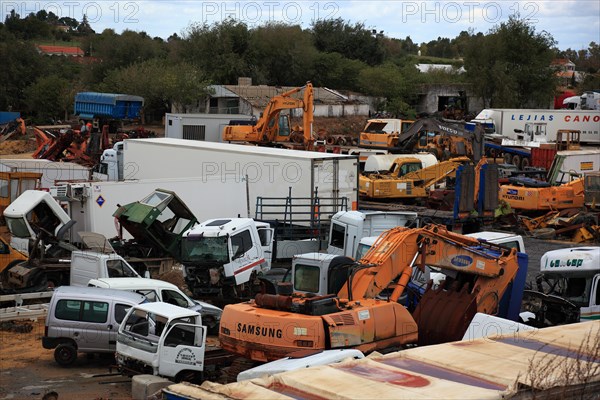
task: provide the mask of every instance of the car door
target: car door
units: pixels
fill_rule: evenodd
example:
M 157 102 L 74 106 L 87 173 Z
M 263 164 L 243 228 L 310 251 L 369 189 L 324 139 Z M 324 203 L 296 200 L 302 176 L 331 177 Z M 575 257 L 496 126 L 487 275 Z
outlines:
M 109 316 L 110 301 L 98 301 L 84 300 L 82 306 L 81 322 L 82 328 L 82 334 L 80 340 L 81 346 L 93 351 L 110 351 L 117 344 L 110 345 L 110 333 L 114 328 L 112 320 Z
M 122 302 L 118 301 L 114 301 L 112 304 L 112 309 L 111 316 L 112 320 L 107 327 L 109 335 L 109 349 L 116 349 L 116 342 L 118 329 L 121 323 L 132 305 Z
M 261 265 L 265 262 L 264 258 L 259 258 L 259 244 L 252 241 L 252 235 L 248 229 L 246 229 L 231 236 L 229 241 L 230 245 L 231 262 L 223 266 L 227 277 L 234 276 L 237 285 L 248 281 L 252 272 L 256 269 L 260 269 Z
M 160 347 L 159 375 L 170 377 L 175 377 L 182 370 L 203 371 L 204 367 L 204 363 L 206 332 L 203 326 L 199 324 L 186 323 L 175 320 L 167 327 L 166 332 L 161 338 Z

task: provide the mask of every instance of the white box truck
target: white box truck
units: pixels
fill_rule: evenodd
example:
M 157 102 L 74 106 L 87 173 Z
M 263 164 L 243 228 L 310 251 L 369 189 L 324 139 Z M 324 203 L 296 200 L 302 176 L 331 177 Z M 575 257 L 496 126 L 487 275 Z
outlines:
M 356 207 L 358 199 L 358 180 L 359 168 L 357 155 L 346 155 L 263 147 L 162 138 L 157 139 L 125 139 L 123 151 L 124 165 L 135 169 L 135 173 L 130 178 L 140 179 L 178 177 L 198 177 L 205 180 L 215 178 L 223 180 L 232 179 L 240 181 L 245 177 L 248 183 L 247 188 L 251 210 L 255 210 L 251 217 L 259 219 L 283 221 L 286 217 L 283 213 L 273 212 L 274 202 L 283 201 L 289 196 L 298 199 L 339 199 L 330 203 L 312 204 L 319 207 L 320 214 L 326 213 L 330 215 L 346 208 Z M 214 200 L 223 198 L 210 195 Z M 235 215 L 230 213 L 223 216 Z M 212 217 L 219 217 L 213 213 Z
M 530 144 L 534 142 L 542 143 L 547 142 L 551 143 L 556 141 L 558 130 L 579 130 L 581 134 L 581 143 L 600 144 L 600 110 L 562 110 L 540 109 L 483 109 L 471 122 L 483 124 L 486 129 L 486 133 L 494 135 L 501 135 L 514 142 L 503 142 L 503 145 L 514 146 Z
M 28 172 L 41 173 L 41 185 L 38 189 L 48 190 L 59 181 L 89 180 L 90 176 L 90 168 L 75 163 L 50 161 L 45 159 L 2 159 L 0 162 L 0 172 Z

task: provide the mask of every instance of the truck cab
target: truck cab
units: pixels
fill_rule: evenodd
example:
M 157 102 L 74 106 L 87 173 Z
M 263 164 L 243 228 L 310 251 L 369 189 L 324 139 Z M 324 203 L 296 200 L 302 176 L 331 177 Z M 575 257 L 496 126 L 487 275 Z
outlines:
M 189 288 L 195 295 L 220 294 L 223 288 L 244 284 L 248 282 L 253 274 L 267 272 L 271 267 L 273 248 L 273 230 L 268 223 L 255 221 L 249 218 L 221 218 L 208 220 L 196 226 L 183 234 L 181 249 L 181 257 L 184 268 L 184 275 Z
M 591 246 L 561 249 L 547 252 L 541 257 L 540 274 L 537 279 L 537 292 L 527 291 L 524 302 L 525 309 L 535 315 L 534 319 L 526 320 L 526 322 L 538 327 L 583 321 L 600 320 L 600 247 Z
M 340 211 L 331 218 L 331 222 L 327 252 L 330 254 L 343 255 L 349 257 L 355 257 L 358 249 L 360 240 L 365 237 L 377 236 L 386 230 L 390 229 L 397 226 L 407 226 L 418 227 L 417 219 L 418 214 L 414 212 L 394 212 L 372 211 Z
M 119 369 L 123 374 L 134 374 L 141 373 L 157 375 L 177 380 L 201 381 L 205 370 L 206 330 L 202 325 L 202 317 L 198 312 L 166 303 L 157 302 L 140 304 L 131 308 L 120 325 L 117 336 L 116 356 Z

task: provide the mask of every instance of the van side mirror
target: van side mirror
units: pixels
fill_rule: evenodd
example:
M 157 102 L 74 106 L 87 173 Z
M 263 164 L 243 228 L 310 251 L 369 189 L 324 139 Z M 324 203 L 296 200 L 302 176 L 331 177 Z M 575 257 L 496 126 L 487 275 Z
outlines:
M 144 273 L 144 278 L 149 279 L 151 278 L 150 273 L 147 269 Z

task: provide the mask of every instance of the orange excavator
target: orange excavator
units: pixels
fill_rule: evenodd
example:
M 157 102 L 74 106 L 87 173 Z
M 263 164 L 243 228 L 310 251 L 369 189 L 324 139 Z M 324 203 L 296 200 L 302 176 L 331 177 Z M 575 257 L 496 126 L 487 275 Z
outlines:
M 314 93 L 312 84 L 308 81 L 305 86 L 298 87 L 271 98 L 261 116 L 254 125 L 230 125 L 225 127 L 223 131 L 223 140 L 230 142 L 250 143 L 268 146 L 276 146 L 284 144 L 302 144 L 304 149 L 313 149 L 313 122 L 314 118 L 313 111 L 313 103 Z M 293 129 L 290 125 L 289 115 L 281 114 L 282 110 L 302 108 L 303 112 L 303 128 Z M 302 100 L 291 96 L 304 90 Z
M 223 349 L 252 360 L 264 362 L 278 359 L 300 350 L 317 351 L 328 349 L 355 348 L 365 352 L 378 351 L 410 344 L 432 344 L 461 339 L 475 313 L 479 312 L 517 319 L 526 275 L 527 256 L 508 248 L 453 233 L 438 225 L 429 225 L 423 228 L 410 229 L 399 227 L 384 232 L 362 259 L 357 262 L 345 257 L 312 253 L 294 257 L 291 275 L 304 289 L 315 290 L 327 278 L 327 296 L 297 291 L 290 294 L 259 294 L 253 301 L 225 306 L 221 320 L 219 338 Z M 446 275 L 445 282 L 435 289 L 428 287 L 412 314 L 398 302 L 405 290 L 414 270 L 424 271 L 434 266 Z M 286 287 L 284 281 L 279 288 Z

